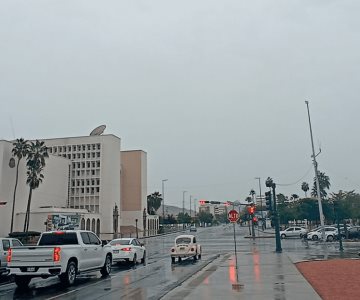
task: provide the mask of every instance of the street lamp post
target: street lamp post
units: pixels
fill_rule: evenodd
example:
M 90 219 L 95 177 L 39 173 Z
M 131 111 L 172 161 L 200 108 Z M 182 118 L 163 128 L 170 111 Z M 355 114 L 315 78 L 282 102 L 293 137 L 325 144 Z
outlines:
M 136 237 L 138 240 L 138 224 L 137 226 L 138 222 L 138 219 L 135 219 L 136 225 Z
M 189 211 L 190 215 L 190 221 L 191 219 L 191 207 L 192 195 L 190 195 L 190 213 Z
M 184 223 L 185 219 L 184 217 L 185 215 L 185 193 L 188 191 L 183 191 L 183 201 L 182 206 L 183 220 L 183 230 L 185 227 L 185 221 Z
M 263 222 L 264 222 L 263 219 L 264 218 L 263 215 L 263 205 L 262 200 L 261 185 L 261 181 L 260 183 L 261 178 L 259 177 L 255 177 L 255 179 L 257 179 L 259 183 L 260 200 L 261 206 L 261 217 Z
M 168 179 L 163 179 L 162 182 L 162 196 L 163 200 L 162 203 L 163 201 L 162 206 L 162 222 L 164 226 L 165 216 L 165 203 L 164 188 L 164 182 L 168 181 Z

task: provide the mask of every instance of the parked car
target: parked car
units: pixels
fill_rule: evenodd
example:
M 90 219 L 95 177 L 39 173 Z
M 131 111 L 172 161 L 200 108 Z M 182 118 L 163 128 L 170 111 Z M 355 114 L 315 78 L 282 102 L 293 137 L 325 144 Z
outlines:
M 303 228 L 304 227 L 292 226 L 294 227 L 289 227 L 282 231 L 280 231 L 280 237 L 284 239 L 284 238 L 291 237 L 297 237 L 301 238 L 307 233 L 307 229 Z
M 307 234 L 307 239 L 310 240 L 317 240 L 321 239 L 322 235 L 322 231 L 324 230 L 325 234 L 325 240 L 328 241 L 333 241 L 336 237 L 338 233 L 337 228 L 336 228 L 332 226 L 326 226 L 323 228 L 324 227 L 319 227 L 308 233 Z
M 139 261 L 144 264 L 146 263 L 146 249 L 143 244 L 138 239 L 134 238 L 120 238 L 112 240 L 109 244 L 111 245 L 113 257 L 113 262 L 117 263 L 124 262 L 134 265 Z
M 6 275 L 9 273 L 9 269 L 7 267 L 7 260 L 8 250 L 13 247 L 17 247 L 22 246 L 24 245 L 17 239 L 13 238 L 0 238 L 0 276 L 2 275 Z
M 179 262 L 181 262 L 183 258 L 187 258 L 192 257 L 196 262 L 196 260 L 201 258 L 202 252 L 201 244 L 197 243 L 196 237 L 193 235 L 181 235 L 175 238 L 175 244 L 171 249 L 171 255 L 172 263 L 175 263 L 177 257 Z
M 99 270 L 104 277 L 111 272 L 112 258 L 111 246 L 101 242 L 101 241 L 93 232 L 81 230 L 72 230 L 70 231 L 55 231 L 42 233 L 38 242 L 37 246 L 28 246 L 9 248 L 7 257 L 10 274 L 14 276 L 14 281 L 19 288 L 24 288 L 28 286 L 32 278 L 36 277 L 47 278 L 53 276 L 58 276 L 63 285 L 68 286 L 73 284 L 76 280 L 77 275 L 82 273 Z
M 360 226 L 355 226 L 349 229 L 348 230 L 348 238 L 351 239 L 360 239 Z

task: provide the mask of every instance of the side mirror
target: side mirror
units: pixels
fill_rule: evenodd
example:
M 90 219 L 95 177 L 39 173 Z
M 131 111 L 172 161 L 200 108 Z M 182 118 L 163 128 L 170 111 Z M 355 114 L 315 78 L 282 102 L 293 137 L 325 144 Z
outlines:
M 104 246 L 108 244 L 109 243 L 105 240 L 100 241 L 102 242 L 102 246 Z
M 143 248 L 144 244 L 144 243 L 140 243 L 140 244 Z

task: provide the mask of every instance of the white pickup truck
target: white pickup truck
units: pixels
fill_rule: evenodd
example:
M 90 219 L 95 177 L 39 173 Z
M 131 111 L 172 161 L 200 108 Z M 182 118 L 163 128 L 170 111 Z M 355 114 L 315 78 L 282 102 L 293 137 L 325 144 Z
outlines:
M 60 280 L 63 284 L 68 286 L 74 283 L 78 274 L 92 271 L 99 270 L 103 276 L 107 276 L 111 272 L 112 258 L 112 250 L 110 245 L 105 245 L 93 232 L 81 230 L 70 230 L 66 231 L 60 231 L 44 232 L 39 239 L 37 246 L 32 246 L 14 247 L 9 249 L 7 259 L 10 275 L 13 275 L 15 282 L 19 288 L 24 288 L 28 286 L 32 278 L 36 277 L 47 278 L 51 276 L 59 276 Z

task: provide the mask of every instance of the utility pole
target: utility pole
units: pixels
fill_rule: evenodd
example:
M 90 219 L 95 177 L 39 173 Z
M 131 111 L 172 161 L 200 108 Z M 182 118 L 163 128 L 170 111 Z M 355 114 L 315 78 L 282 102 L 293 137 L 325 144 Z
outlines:
M 315 152 L 314 147 L 313 136 L 311 123 L 309 107 L 309 102 L 305 101 L 307 108 L 309 124 L 310 134 L 311 138 L 312 150 L 312 156 L 315 174 L 316 185 L 317 189 L 317 194 L 319 210 L 320 222 L 320 223 L 323 229 L 324 228 L 324 218 L 322 204 L 321 198 L 319 181 L 318 174 L 318 164 L 317 164 Z M 325 233 L 324 230 L 322 230 L 322 237 L 323 241 L 325 237 Z

